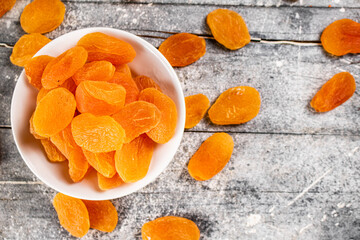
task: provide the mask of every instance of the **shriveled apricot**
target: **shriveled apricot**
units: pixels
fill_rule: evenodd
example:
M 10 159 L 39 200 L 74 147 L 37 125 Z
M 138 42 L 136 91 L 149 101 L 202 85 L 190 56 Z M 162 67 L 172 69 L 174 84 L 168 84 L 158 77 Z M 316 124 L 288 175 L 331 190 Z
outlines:
M 153 88 L 148 88 L 143 90 L 140 94 L 139 100 L 148 102 L 153 104 L 160 110 L 161 114 L 161 118 L 159 124 L 153 129 L 146 133 L 151 139 L 157 143 L 166 143 L 174 136 L 177 122 L 177 111 L 176 106 L 172 99 L 166 95 L 157 90 Z
M 193 63 L 199 59 L 205 54 L 206 50 L 206 44 L 204 39 L 195 35 L 188 33 L 180 33 L 173 35 L 166 39 L 159 47 L 159 51 L 162 53 L 172 66 L 177 67 L 183 67 L 189 65 Z
M 75 97 L 76 95 L 77 108 L 79 112 L 84 113 L 88 112 L 98 116 L 103 115 L 109 115 L 113 114 L 117 112 L 124 106 L 125 102 L 126 92 L 125 88 L 120 85 L 113 83 L 98 81 L 83 81 L 77 86 Z
M 233 151 L 234 143 L 232 138 L 229 134 L 225 133 L 215 133 L 203 142 L 201 146 L 192 157 L 189 162 L 188 167 L 189 174 L 196 180 L 201 181 L 207 180 L 213 177 L 217 174 L 223 169 L 230 159 Z
M 310 104 L 312 108 L 313 108 L 318 112 L 326 112 L 331 110 L 339 106 L 348 100 L 354 93 L 356 89 L 356 83 L 354 77 L 350 73 L 346 72 L 342 72 L 334 75 L 331 79 L 326 82 L 313 98 Z
M 28 63 L 35 54 L 37 52 L 44 46 L 51 41 L 51 40 L 44 36 L 40 34 L 36 33 L 32 34 L 28 34 L 24 35 L 18 40 L 14 46 L 12 53 L 10 57 L 10 61 L 15 65 L 23 67 Z
M 327 26 L 323 32 L 321 36 L 321 42 L 324 49 L 328 52 L 334 55 L 339 56 L 345 55 L 349 53 L 360 53 L 360 24 L 352 20 L 348 19 L 342 19 L 334 22 Z
M 140 91 L 141 91 L 147 88 L 154 88 L 162 92 L 161 88 L 160 87 L 154 80 L 149 77 L 142 75 L 141 75 L 134 78 L 134 82 L 136 83 L 139 90 Z
M 7 12 L 12 9 L 16 2 L 16 0 L 3 0 L 1 1 L 0 2 L 0 18 Z
M 162 217 L 146 223 L 143 226 L 141 230 L 142 234 L 142 239 L 145 240 L 178 240 L 200 240 L 200 232 L 196 224 L 192 221 L 188 219 L 180 217 L 172 216 L 165 216 L 167 217 Z
M 248 44 L 250 41 L 250 35 L 247 28 L 246 24 L 242 17 L 236 12 L 228 9 L 216 9 L 207 15 L 207 23 L 216 41 L 224 46 L 229 49 L 234 50 L 241 48 Z
M 210 102 L 206 95 L 201 94 L 197 94 L 191 96 L 185 97 L 186 113 L 185 129 L 186 128 L 191 128 L 197 125 L 204 116 L 207 110 L 210 106 Z
M 101 116 L 97 117 L 89 113 L 84 113 L 79 115 L 74 118 L 71 124 L 72 133 L 76 143 L 81 147 L 91 152 L 95 153 L 108 152 L 116 150 L 121 149 L 123 143 L 125 138 L 125 132 L 123 128 L 112 118 L 108 116 Z
M 110 152 L 106 153 L 93 153 L 83 149 L 83 152 L 89 164 L 96 170 L 104 176 L 108 178 L 109 178 L 113 177 L 116 173 L 115 164 L 115 158 L 114 160 L 115 151 Z
M 104 232 L 112 232 L 115 228 L 118 222 L 118 216 L 117 211 L 113 204 L 108 200 L 102 201 L 95 201 L 83 200 L 84 204 L 85 204 L 89 214 L 90 223 L 90 227 Z
M 129 143 L 124 144 L 122 148 L 116 151 L 115 156 L 115 163 L 116 169 L 119 175 L 124 182 L 128 183 L 135 182 L 145 177 L 148 171 L 152 157 L 155 144 L 145 133 L 135 139 Z
M 34 131 L 39 135 L 45 137 L 50 137 L 61 131 L 63 129 L 70 123 L 74 115 L 76 107 L 76 102 L 73 94 L 64 88 L 56 88 L 45 95 L 41 100 L 35 109 L 33 121 Z
M 71 234 L 76 237 L 83 237 L 88 231 L 90 227 L 90 223 L 88 210 L 87 210 L 86 206 L 81 199 L 74 198 L 63 194 L 59 192 L 55 197 L 53 201 L 53 205 L 58 215 L 59 220 L 61 225 Z
M 33 58 L 24 66 L 26 76 L 30 84 L 32 85 L 39 90 L 42 88 L 41 79 L 44 70 L 47 65 L 50 61 L 54 59 L 53 57 L 45 55 L 41 55 Z
M 43 137 L 37 134 L 34 129 L 33 122 L 33 118 L 34 114 L 33 113 L 29 121 L 30 129 L 30 133 L 37 139 L 45 139 L 45 137 Z
M 260 110 L 261 100 L 259 92 L 254 88 L 246 86 L 240 86 L 231 88 L 223 92 L 212 106 L 208 112 L 211 122 L 218 125 L 224 125 L 239 124 L 247 122 L 256 117 Z
M 137 101 L 129 104 L 122 108 L 122 109 L 112 116 L 125 130 L 126 137 L 124 142 L 127 143 L 131 142 L 134 139 L 142 134 L 147 132 L 157 126 L 160 121 L 161 117 L 161 113 L 159 109 L 153 104 L 143 101 Z
M 132 74 L 130 69 L 128 65 L 126 64 L 120 64 L 122 65 L 118 65 L 117 64 L 116 69 L 115 71 L 128 77 L 132 77 Z
M 72 79 L 73 78 L 70 78 L 64 82 L 60 87 L 66 88 L 67 89 L 73 94 L 75 94 L 76 87 L 77 87 Z M 36 101 L 37 105 L 43 97 L 49 92 L 53 89 L 49 89 L 41 88 L 39 92 L 38 93 Z
M 99 61 L 103 60 L 108 61 L 115 65 L 125 64 L 131 62 L 135 58 L 136 54 L 135 50 L 130 44 L 126 42 L 111 36 L 98 32 L 93 32 L 95 33 L 90 33 L 84 36 L 78 41 L 77 45 L 83 47 L 87 50 L 89 55 L 88 57 L 88 61 Z
M 44 148 L 46 154 L 48 158 L 51 162 L 61 162 L 66 160 L 65 156 L 61 153 L 53 143 L 48 139 L 41 139 L 41 143 Z
M 119 186 L 123 184 L 124 182 L 117 173 L 111 178 L 107 178 L 103 176 L 103 175 L 98 172 L 97 175 L 98 181 L 98 185 L 101 190 L 107 190 L 118 187 Z
M 74 75 L 79 69 L 83 67 L 87 59 L 87 52 L 84 48 L 76 46 L 66 51 L 62 54 L 51 61 L 46 67 L 43 73 L 41 82 L 44 88 L 49 89 L 55 88 L 61 86 L 66 80 Z
M 86 64 L 74 74 L 73 78 L 76 84 L 77 85 L 78 85 L 83 81 L 109 81 L 113 76 L 115 71 L 115 67 L 110 62 L 106 61 L 95 61 Z
M 30 33 L 44 33 L 49 32 L 57 28 L 62 22 L 64 18 L 65 12 L 65 5 L 59 0 L 34 0 L 24 8 L 20 18 L 20 22 L 21 26 L 25 32 Z
M 126 91 L 125 105 L 130 103 L 138 100 L 139 95 L 139 91 L 136 84 L 133 79 L 126 74 L 118 73 L 120 72 L 115 72 L 114 76 L 113 77 L 109 82 L 118 84 L 124 87 Z

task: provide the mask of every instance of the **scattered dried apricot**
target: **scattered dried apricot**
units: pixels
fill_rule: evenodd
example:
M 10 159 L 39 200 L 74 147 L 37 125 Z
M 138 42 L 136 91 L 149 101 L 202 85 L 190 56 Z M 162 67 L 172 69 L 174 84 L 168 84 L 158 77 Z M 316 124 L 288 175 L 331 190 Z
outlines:
M 136 83 L 139 90 L 140 91 L 141 91 L 147 88 L 154 88 L 162 92 L 161 88 L 160 87 L 154 80 L 149 77 L 142 75 L 141 75 L 134 78 L 134 82 Z
M 98 181 L 98 185 L 101 190 L 107 190 L 118 187 L 119 186 L 123 184 L 124 182 L 117 173 L 111 178 L 107 178 L 103 176 L 103 175 L 98 172 L 97 175 Z
M 119 84 L 125 88 L 126 92 L 125 104 L 129 104 L 130 103 L 138 100 L 139 95 L 139 91 L 136 84 L 132 78 L 125 74 L 124 74 L 117 72 L 116 71 L 113 77 L 109 82 Z
M 41 55 L 33 58 L 24 66 L 26 76 L 28 79 L 29 83 L 39 90 L 42 88 L 41 79 L 44 70 L 47 65 L 50 61 L 54 59 L 54 57 L 49 56 L 45 55 Z
M 7 12 L 12 9 L 16 2 L 16 0 L 3 0 L 1 1 L 0 2 L 0 18 Z
M 65 156 L 61 153 L 53 143 L 48 139 L 41 139 L 41 143 L 44 148 L 46 154 L 48 158 L 51 162 L 61 162 L 66 160 Z
M 73 79 L 75 81 L 76 85 L 78 85 L 83 81 L 109 81 L 113 76 L 115 71 L 115 67 L 110 62 L 106 61 L 95 61 L 86 64 L 74 74 Z
M 210 102 L 206 95 L 201 94 L 197 94 L 191 96 L 185 97 L 186 113 L 185 129 L 186 128 L 191 128 L 197 125 L 204 116 L 207 110 L 210 106 Z
M 104 232 L 112 232 L 115 228 L 117 224 L 118 220 L 118 216 L 117 211 L 113 204 L 108 200 L 102 201 L 95 201 L 83 200 L 84 204 L 85 204 L 88 211 L 90 222 L 90 227 Z
M 104 153 L 93 153 L 83 149 L 83 152 L 89 164 L 96 170 L 104 176 L 108 178 L 109 178 L 113 177 L 116 173 L 115 164 L 115 158 L 114 160 L 115 151 Z

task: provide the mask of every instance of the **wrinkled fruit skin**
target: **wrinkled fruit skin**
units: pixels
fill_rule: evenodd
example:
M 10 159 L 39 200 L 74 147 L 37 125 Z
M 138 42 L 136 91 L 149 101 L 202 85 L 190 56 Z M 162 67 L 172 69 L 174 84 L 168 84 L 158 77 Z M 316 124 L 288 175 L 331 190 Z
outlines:
M 102 201 L 95 201 L 83 200 L 83 201 L 87 208 L 89 215 L 90 223 L 90 227 L 104 232 L 112 232 L 115 228 L 117 224 L 118 220 L 118 216 L 117 211 L 113 204 L 108 200 Z
M 13 5 L 14 6 L 16 2 L 16 0 L 2 0 L 0 3 L 0 18 L 7 12 L 12 9 Z
M 160 45 L 159 50 L 165 57 L 173 67 L 183 67 L 189 65 L 193 63 L 199 59 L 205 54 L 206 50 L 206 44 L 204 39 L 195 35 L 187 33 L 181 33 L 170 36 Z
M 327 52 L 337 56 L 341 56 L 350 53 L 360 53 L 360 24 L 352 20 L 348 19 L 342 19 L 334 22 L 327 26 L 323 32 L 321 36 L 321 42 L 323 47 Z
M 83 81 L 109 81 L 113 76 L 115 72 L 115 68 L 110 62 L 106 61 L 95 61 L 93 62 L 87 63 L 80 69 L 74 74 L 73 78 L 76 84 L 77 85 L 78 85 Z
M 240 86 L 231 88 L 223 92 L 212 106 L 208 112 L 211 122 L 218 125 L 224 125 L 239 124 L 247 122 L 256 117 L 260 110 L 261 100 L 259 92 L 254 88 L 246 86 Z
M 139 96 L 139 90 L 136 84 L 132 78 L 131 75 L 121 73 L 116 71 L 113 77 L 109 82 L 118 84 L 124 87 L 126 91 L 125 105 L 126 104 L 128 104 L 138 100 Z
M 41 80 L 43 72 L 48 64 L 48 63 L 54 59 L 54 57 L 49 56 L 45 55 L 41 55 L 33 58 L 26 64 L 24 68 L 26 76 L 28 79 L 29 83 L 39 90 L 43 87 L 42 86 Z
M 114 151 L 106 153 L 93 153 L 83 149 L 83 152 L 88 162 L 93 168 L 104 176 L 108 178 L 112 178 L 116 173 L 114 156 L 115 152 Z
M 147 88 L 154 88 L 161 92 L 162 92 L 161 88 L 160 87 L 154 80 L 149 77 L 142 75 L 141 75 L 134 78 L 134 82 L 135 82 L 139 90 L 140 91 L 141 91 Z
M 152 240 L 200 240 L 200 232 L 198 228 L 194 222 L 185 218 L 173 216 L 165 216 L 167 217 L 162 217 L 146 223 L 143 226 L 141 230 L 142 234 L 142 239 L 147 240 L 151 239 Z
M 98 181 L 98 185 L 101 190 L 107 190 L 115 188 L 123 184 L 124 182 L 117 173 L 111 178 L 107 178 L 103 176 L 103 175 L 98 172 L 97 175 Z
M 331 110 L 339 106 L 348 100 L 354 93 L 356 89 L 356 83 L 354 77 L 350 73 L 346 72 L 342 72 L 335 75 L 323 85 L 321 89 L 315 95 L 310 104 L 312 108 L 313 108 L 318 112 L 326 112 Z
M 200 147 L 190 160 L 188 166 L 189 173 L 195 180 L 202 181 L 210 179 L 220 172 L 223 169 L 230 159 L 233 151 L 234 145 L 233 139 L 229 134 L 225 133 L 215 133 L 202 143 Z
M 205 95 L 201 94 L 198 94 L 186 97 L 185 98 L 186 111 L 186 115 L 185 128 L 189 129 L 196 126 L 201 120 L 204 116 L 207 110 L 210 106 L 210 102 L 208 98 Z
M 49 161 L 54 162 L 61 162 L 66 161 L 66 159 L 65 157 L 57 148 L 49 139 L 41 139 L 41 143 L 44 149 Z
M 208 14 L 207 19 L 207 23 L 216 41 L 224 46 L 229 49 L 234 50 L 241 48 L 248 44 L 250 41 L 250 35 L 247 28 L 246 24 L 242 17 L 236 12 L 226 9 L 217 9 Z

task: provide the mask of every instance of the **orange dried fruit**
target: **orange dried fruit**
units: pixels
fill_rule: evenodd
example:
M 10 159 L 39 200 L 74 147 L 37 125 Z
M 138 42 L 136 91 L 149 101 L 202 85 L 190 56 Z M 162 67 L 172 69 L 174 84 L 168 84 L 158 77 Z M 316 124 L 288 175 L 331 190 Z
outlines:
M 108 178 L 109 178 L 113 177 L 116 173 L 115 165 L 115 161 L 114 154 L 115 156 L 115 151 L 104 153 L 93 153 L 83 149 L 83 152 L 88 162 L 93 168 L 104 176 Z
M 135 139 L 129 143 L 124 144 L 122 148 L 116 151 L 115 156 L 115 163 L 116 169 L 119 175 L 124 182 L 129 183 L 135 182 L 145 177 L 148 171 L 152 157 L 155 144 L 147 135 L 143 134 Z
M 326 112 L 331 110 L 339 106 L 348 100 L 354 93 L 356 89 L 356 83 L 354 77 L 350 73 L 346 72 L 342 72 L 334 75 L 331 79 L 326 82 L 313 98 L 310 104 L 312 108 L 313 108 L 318 112 Z
M 48 158 L 51 162 L 62 162 L 66 160 L 65 156 L 61 153 L 53 143 L 48 139 L 41 139 L 41 143 L 44 148 L 46 154 Z
M 46 67 L 43 73 L 42 78 L 42 84 L 44 88 L 49 89 L 55 88 L 61 86 L 66 80 L 74 75 L 79 69 L 83 67 L 87 59 L 87 52 L 84 48 L 76 46 L 66 51 L 59 56 L 52 60 Z
M 192 221 L 188 219 L 180 217 L 172 216 L 165 216 L 167 217 L 162 217 L 146 223 L 143 226 L 141 230 L 142 234 L 142 239 L 145 240 L 178 240 L 200 240 L 200 232 L 196 224 Z
M 123 143 L 125 138 L 125 132 L 123 128 L 114 119 L 109 116 L 101 116 L 97 117 L 89 113 L 82 113 L 74 118 L 71 124 L 72 133 L 75 141 L 78 145 L 84 149 L 94 153 L 108 152 L 116 150 L 121 149 Z
M 235 50 L 243 47 L 249 43 L 251 39 L 245 22 L 241 16 L 236 12 L 231 10 L 225 9 L 216 9 L 207 15 L 207 23 L 216 41 L 218 42 L 227 48 L 233 50 Z
M 229 134 L 225 133 L 215 133 L 203 142 L 201 146 L 192 157 L 189 162 L 188 167 L 189 174 L 196 180 L 201 181 L 207 180 L 213 177 L 217 174 L 223 169 L 230 159 L 233 151 L 234 143 L 232 138 Z
M 142 75 L 141 75 L 134 78 L 134 82 L 136 83 L 139 90 L 140 91 L 141 91 L 147 88 L 154 88 L 162 92 L 161 88 L 160 87 L 154 80 L 149 77 Z
M 211 122 L 218 125 L 224 125 L 239 124 L 247 122 L 256 117 L 260 110 L 261 100 L 259 92 L 255 88 L 246 86 L 240 86 L 231 88 L 223 92 L 212 106 L 208 112 Z
M 113 76 L 115 71 L 115 67 L 110 62 L 106 61 L 95 61 L 86 64 L 74 74 L 73 79 L 75 81 L 76 85 L 78 85 L 83 81 L 109 81 Z
M 30 127 L 30 133 L 37 139 L 45 139 L 45 138 L 37 134 L 34 129 L 33 122 L 33 118 L 34 114 L 33 113 L 29 121 Z
M 74 198 L 63 194 L 59 192 L 55 197 L 53 201 L 53 205 L 56 211 L 61 225 L 71 234 L 76 237 L 82 238 L 88 231 L 90 227 L 90 223 L 88 210 L 87 210 L 86 206 L 81 199 Z
M 12 9 L 16 2 L 16 0 L 3 0 L 1 1 L 0 2 L 0 18 L 7 12 Z
M 85 204 L 88 211 L 90 222 L 90 227 L 104 232 L 112 232 L 115 228 L 118 222 L 118 216 L 117 211 L 113 204 L 108 200 L 102 201 L 95 201 L 83 200 L 84 204 Z
M 324 49 L 328 52 L 334 55 L 339 56 L 345 55 L 349 53 L 360 53 L 360 24 L 352 20 L 348 19 L 342 19 L 334 22 L 327 26 L 323 32 L 321 36 L 321 42 Z
M 124 182 L 117 173 L 111 178 L 107 178 L 103 176 L 103 175 L 98 172 L 97 175 L 98 181 L 98 185 L 101 190 L 107 190 L 118 187 L 119 186 L 123 184 Z
M 72 79 L 73 78 L 70 78 L 64 82 L 60 87 L 66 88 L 68 90 L 73 94 L 75 93 L 76 87 L 77 87 Z M 53 89 L 49 89 L 41 88 L 39 92 L 38 93 L 36 101 L 37 105 L 43 97 L 49 92 Z
M 33 120 L 34 131 L 41 136 L 46 137 L 50 137 L 61 131 L 63 129 L 68 125 L 69 125 L 74 115 L 76 107 L 76 103 L 75 98 L 71 92 L 64 88 L 56 88 L 48 93 L 44 96 L 36 107 Z
M 91 113 L 95 115 L 109 115 L 113 114 L 117 112 L 124 106 L 125 102 L 126 92 L 125 88 L 117 84 L 107 82 L 97 81 L 82 81 L 78 86 L 75 93 L 78 111 L 82 113 Z
M 136 84 L 132 78 L 132 77 L 122 73 L 116 72 L 115 73 L 113 77 L 109 82 L 118 84 L 124 87 L 126 91 L 125 105 L 130 103 L 138 100 L 139 95 L 139 91 Z
M 206 52 L 206 44 L 204 39 L 195 35 L 188 33 L 180 33 L 173 35 L 168 38 L 159 46 L 159 50 L 165 57 L 173 67 L 183 67 L 189 65 L 193 63 L 202 57 Z
M 143 101 L 138 101 L 128 104 L 120 110 L 115 114 L 111 116 L 123 127 L 125 131 L 126 137 L 124 142 L 127 143 L 131 142 L 134 139 L 142 134 L 147 132 L 157 126 L 160 121 L 161 117 L 161 113 L 159 109 L 153 104 Z
M 185 129 L 186 128 L 191 128 L 197 125 L 204 116 L 207 110 L 210 106 L 210 102 L 206 95 L 201 94 L 197 94 L 191 96 L 185 97 L 186 113 Z
M 24 68 L 26 76 L 28 79 L 29 83 L 39 90 L 42 88 L 41 79 L 44 70 L 47 65 L 50 61 L 54 59 L 54 57 L 49 56 L 45 55 L 41 55 L 33 58 L 26 64 Z
M 95 33 L 90 33 L 84 36 L 78 41 L 77 45 L 85 48 L 88 52 L 88 61 L 99 61 L 103 60 L 108 61 L 115 65 L 125 64 L 131 62 L 135 58 L 136 54 L 135 50 L 130 44 L 126 42 L 111 36 L 98 32 L 93 32 Z
M 126 64 L 120 64 L 122 65 L 118 65 L 115 67 L 116 69 L 115 71 L 128 77 L 132 77 L 131 71 L 128 65 Z
M 140 94 L 139 99 L 141 101 L 145 101 L 153 104 L 159 109 L 161 113 L 161 117 L 160 121 L 156 127 L 146 133 L 151 139 L 157 143 L 166 143 L 172 138 L 175 133 L 177 122 L 177 111 L 176 106 L 172 99 L 163 93 L 153 88 L 148 88 L 143 90 Z
M 14 46 L 12 53 L 10 57 L 10 61 L 15 65 L 22 67 L 24 67 L 39 50 L 44 46 L 51 41 L 51 40 L 44 36 L 40 34 L 36 33 L 32 34 L 28 34 L 24 35 L 18 40 Z
M 34 0 L 24 8 L 20 18 L 20 22 L 21 26 L 25 32 L 30 33 L 46 33 L 51 31 L 57 28 L 63 21 L 65 13 L 65 5 L 59 0 Z

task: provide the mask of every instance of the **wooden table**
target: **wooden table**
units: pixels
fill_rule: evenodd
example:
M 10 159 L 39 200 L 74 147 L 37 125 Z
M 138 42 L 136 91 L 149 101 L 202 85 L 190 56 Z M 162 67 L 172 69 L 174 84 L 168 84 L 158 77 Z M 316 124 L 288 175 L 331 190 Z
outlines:
M 349 18 L 360 22 L 360 0 L 298 0 L 138 0 L 64 0 L 67 9 L 65 19 L 61 26 L 46 36 L 54 38 L 76 29 L 98 26 L 118 28 L 139 35 L 157 47 L 167 37 L 174 33 L 189 32 L 206 37 L 207 54 L 191 66 L 176 69 L 186 96 L 199 93 L 206 94 L 212 102 L 227 88 L 242 85 L 252 86 L 258 89 L 262 98 L 261 110 L 258 116 L 248 123 L 236 126 L 216 126 L 211 124 L 207 117 L 195 128 L 185 131 L 182 143 L 172 162 L 156 181 L 135 193 L 113 201 L 119 213 L 119 224 L 113 233 L 104 233 L 91 229 L 84 239 L 141 239 L 141 225 L 160 216 L 173 215 L 189 218 L 198 225 L 203 239 L 360 239 L 360 212 L 359 208 L 360 172 L 360 90 L 360 55 L 348 55 L 341 57 L 329 56 L 319 45 L 320 34 L 327 25 L 338 19 Z M 59 225 L 56 213 L 52 206 L 52 200 L 56 192 L 39 181 L 29 170 L 19 155 L 13 140 L 9 113 L 12 93 L 18 77 L 22 70 L 9 62 L 11 47 L 23 33 L 19 23 L 19 17 L 28 0 L 18 0 L 14 8 L 0 19 L 0 154 L 0 239 L 67 239 L 72 237 Z M 231 134 L 235 142 L 235 149 L 230 161 L 222 172 L 209 181 L 197 182 L 190 177 L 187 171 L 188 160 L 204 140 L 213 133 L 222 130 Z M 239 12 L 245 20 L 253 40 L 248 46 L 236 51 L 227 50 L 213 40 L 205 21 L 207 14 L 217 8 L 228 8 Z M 333 111 L 323 114 L 314 113 L 309 107 L 309 101 L 321 86 L 335 74 L 342 71 L 349 71 L 355 77 L 358 87 L 356 92 L 350 100 Z

